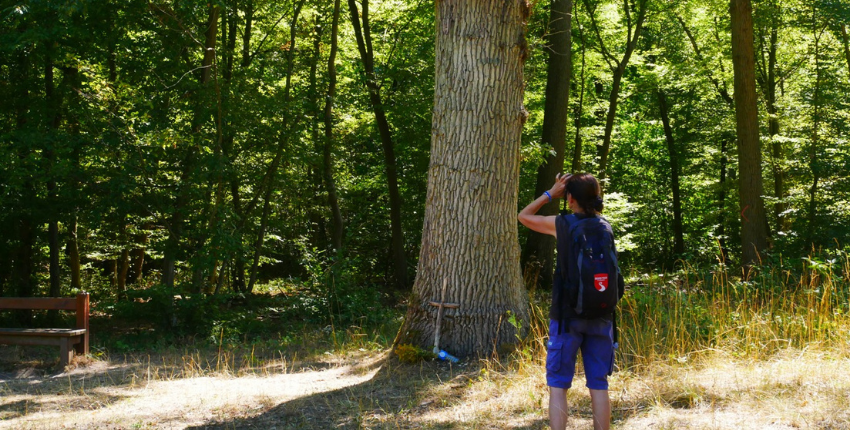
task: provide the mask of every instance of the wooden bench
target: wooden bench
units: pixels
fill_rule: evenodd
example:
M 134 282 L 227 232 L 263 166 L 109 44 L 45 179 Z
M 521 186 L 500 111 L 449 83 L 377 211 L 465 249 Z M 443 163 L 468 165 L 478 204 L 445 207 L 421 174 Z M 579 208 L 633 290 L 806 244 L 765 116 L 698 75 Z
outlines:
M 89 353 L 89 293 L 79 293 L 76 298 L 0 298 L 0 310 L 63 310 L 76 312 L 76 321 L 75 328 L 70 329 L 62 328 L 0 328 L 0 344 L 13 345 L 54 345 L 60 347 L 60 364 L 64 367 L 69 363 L 75 351 L 80 355 Z

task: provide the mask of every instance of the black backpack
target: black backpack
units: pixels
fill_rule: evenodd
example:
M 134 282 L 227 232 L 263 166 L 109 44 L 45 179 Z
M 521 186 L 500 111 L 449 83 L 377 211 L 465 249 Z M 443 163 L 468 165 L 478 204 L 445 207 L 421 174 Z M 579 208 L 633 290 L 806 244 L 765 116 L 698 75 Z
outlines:
M 623 281 L 619 269 L 611 226 L 603 217 L 591 216 L 580 218 L 574 215 L 560 215 L 561 221 L 555 224 L 558 229 L 558 251 L 561 268 L 559 283 L 564 289 L 560 295 L 564 303 L 560 305 L 569 307 L 569 311 L 560 314 L 570 314 L 583 319 L 594 319 L 614 314 L 617 303 L 623 294 Z

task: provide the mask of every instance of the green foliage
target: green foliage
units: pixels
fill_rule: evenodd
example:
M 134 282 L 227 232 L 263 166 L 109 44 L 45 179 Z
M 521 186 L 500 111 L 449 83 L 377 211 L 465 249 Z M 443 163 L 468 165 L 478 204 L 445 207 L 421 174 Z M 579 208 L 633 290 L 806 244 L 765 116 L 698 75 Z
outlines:
M 345 230 L 343 249 L 332 249 L 330 237 L 331 216 L 324 172 L 324 104 L 330 78 L 327 65 L 331 42 L 332 1 L 318 0 L 231 2 L 124 2 L 112 0 L 58 1 L 0 5 L 0 99 L 0 205 L 0 296 L 48 294 L 50 253 L 58 254 L 62 295 L 88 290 L 100 309 L 132 328 L 124 332 L 153 343 L 164 333 L 210 339 L 256 337 L 289 321 L 335 330 L 380 325 L 397 318 L 403 292 L 391 290 L 389 199 L 383 157 L 345 0 L 341 12 L 329 156 Z M 649 1 L 650 14 L 622 81 L 605 186 L 605 213 L 615 228 L 624 266 L 635 271 L 716 270 L 718 259 L 731 268 L 740 252 L 738 188 L 735 129 L 728 4 L 712 0 L 667 3 Z M 772 246 L 762 262 L 782 270 L 795 270 L 814 249 L 805 269 L 819 274 L 848 249 L 850 233 L 850 145 L 848 141 L 850 70 L 841 27 L 849 22 L 846 1 L 788 2 L 754 1 L 764 179 Z M 418 0 L 370 1 L 376 75 L 396 148 L 408 269 L 415 269 L 426 199 L 434 81 L 434 4 Z M 620 1 L 574 1 L 572 36 L 573 74 L 567 135 L 568 161 L 577 135 L 582 139 L 582 170 L 597 173 L 613 68 L 603 51 L 622 52 L 629 19 Z M 537 168 L 552 148 L 540 143 L 547 77 L 548 3 L 536 2 L 528 22 L 525 103 L 529 115 L 521 136 L 520 207 L 533 197 Z M 660 119 L 657 92 L 666 93 L 680 171 L 685 253 L 673 252 L 671 158 Z M 770 36 L 776 30 L 777 132 L 771 136 L 767 106 Z M 713 335 L 706 306 L 698 305 L 688 327 L 698 339 Z M 634 299 L 643 306 L 667 306 L 655 294 L 636 289 Z M 72 286 L 73 250 L 80 254 L 81 286 Z M 205 50 L 210 15 L 217 16 L 214 45 Z M 169 258 L 177 269 L 174 288 L 163 284 Z M 771 289 L 776 282 L 755 280 L 745 288 Z M 664 300 L 692 300 L 661 289 Z M 59 243 L 51 243 L 48 225 L 57 225 Z M 207 53 L 215 55 L 208 67 L 202 66 Z M 136 348 L 127 338 L 119 348 Z M 591 13 L 601 32 L 592 31 Z

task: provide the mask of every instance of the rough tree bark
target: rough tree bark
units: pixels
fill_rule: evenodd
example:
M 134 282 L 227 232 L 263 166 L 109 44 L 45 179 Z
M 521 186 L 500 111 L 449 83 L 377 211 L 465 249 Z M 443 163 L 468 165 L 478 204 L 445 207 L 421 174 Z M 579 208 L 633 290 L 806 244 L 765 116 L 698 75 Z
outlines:
M 441 348 L 460 356 L 482 356 L 516 340 L 514 327 L 506 321 L 509 311 L 522 321 L 528 321 L 527 297 L 521 282 L 516 216 L 521 128 L 528 115 L 523 106 L 523 62 L 527 55 L 525 33 L 529 7 L 525 0 L 444 0 L 436 3 L 436 52 L 435 95 L 432 122 L 431 156 L 419 267 L 404 326 L 398 340 L 430 348 L 433 343 L 437 308 L 429 305 L 430 300 L 440 300 L 442 285 L 446 283 L 445 301 L 459 304 L 452 318 L 442 321 Z
M 741 237 L 742 243 L 742 264 L 749 265 L 758 263 L 762 252 L 768 248 L 766 215 L 763 198 L 763 184 L 761 168 L 762 161 L 760 148 L 755 73 L 754 38 L 753 34 L 752 7 L 750 0 L 730 0 L 732 47 L 732 54 L 734 70 L 734 97 L 736 109 L 736 125 L 739 161 L 739 193 L 742 223 Z
M 393 263 L 394 281 L 397 289 L 402 290 L 408 288 L 407 265 L 401 221 L 401 198 L 398 186 L 398 174 L 392 134 L 383 105 L 380 86 L 374 68 L 374 59 L 369 18 L 369 0 L 361 0 L 362 9 L 359 13 L 355 0 L 348 0 L 350 15 L 360 55 L 365 71 L 370 103 L 375 116 L 376 122 L 382 145 L 390 205 L 391 237 L 391 255 Z
M 680 174 L 679 156 L 672 129 L 669 117 L 669 109 L 667 99 L 663 90 L 659 89 L 657 94 L 659 105 L 660 114 L 662 121 L 670 160 L 671 172 L 671 189 L 673 200 L 673 210 L 674 218 L 673 222 L 674 240 L 674 253 L 676 258 L 680 258 L 684 252 L 683 223 L 679 180 Z
M 548 54 L 547 81 L 542 129 L 542 144 L 544 148 L 551 146 L 553 151 L 546 154 L 543 164 L 538 168 L 534 197 L 538 196 L 550 188 L 556 175 L 564 171 L 567 120 L 568 120 L 570 82 L 571 72 L 571 20 L 572 0 L 552 0 L 550 4 L 550 18 L 546 50 Z M 554 237 L 530 231 L 525 246 L 522 265 L 526 274 L 540 273 L 535 281 L 541 286 L 551 286 L 554 268 L 553 264 L 555 243 Z M 558 213 L 558 203 L 554 200 L 540 209 L 539 215 L 554 215 Z

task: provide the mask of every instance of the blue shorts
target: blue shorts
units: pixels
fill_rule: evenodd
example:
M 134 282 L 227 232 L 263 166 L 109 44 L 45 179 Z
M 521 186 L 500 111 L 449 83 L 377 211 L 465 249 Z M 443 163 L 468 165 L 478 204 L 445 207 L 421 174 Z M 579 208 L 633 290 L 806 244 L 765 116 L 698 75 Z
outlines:
M 548 349 L 546 364 L 547 385 L 551 387 L 570 389 L 574 375 L 578 350 L 581 350 L 588 388 L 598 390 L 608 390 L 608 384 L 607 377 L 612 373 L 614 363 L 613 322 L 603 319 L 586 320 L 582 319 L 571 319 L 565 321 L 564 329 L 558 334 L 559 322 L 550 319 Z

